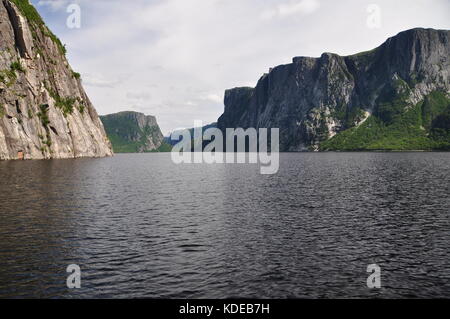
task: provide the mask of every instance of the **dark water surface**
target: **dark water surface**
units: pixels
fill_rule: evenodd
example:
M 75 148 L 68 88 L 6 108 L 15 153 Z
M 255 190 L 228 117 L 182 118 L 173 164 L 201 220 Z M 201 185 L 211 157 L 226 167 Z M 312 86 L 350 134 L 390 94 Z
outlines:
M 169 154 L 118 155 L 114 158 L 21 162 L 0 162 L 0 297 L 101 297 L 225 298 L 230 297 L 289 298 L 346 297 L 450 297 L 450 153 L 328 153 L 324 154 L 281 154 L 280 173 L 272 176 L 261 176 L 257 165 L 174 165 Z M 77 263 L 82 268 L 82 288 L 74 291 L 66 287 L 66 266 Z M 366 284 L 368 265 L 376 263 L 382 268 L 382 289 L 369 291 Z

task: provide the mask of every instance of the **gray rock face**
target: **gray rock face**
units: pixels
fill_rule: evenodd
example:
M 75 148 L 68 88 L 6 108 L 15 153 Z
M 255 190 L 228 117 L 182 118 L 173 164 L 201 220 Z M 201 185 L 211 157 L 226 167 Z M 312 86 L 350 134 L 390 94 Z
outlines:
M 378 106 L 386 95 L 393 90 L 399 90 L 398 82 L 406 82 L 411 90 L 408 100 L 411 105 L 416 104 L 432 91 L 439 90 L 449 93 L 450 54 L 449 39 L 450 30 L 412 29 L 401 33 L 389 39 L 381 46 L 371 51 L 344 57 L 325 52 L 320 58 L 294 57 L 293 63 L 274 67 L 268 74 L 264 74 L 255 88 L 237 88 L 225 91 L 225 110 L 218 122 L 218 128 L 280 128 L 280 151 L 297 151 L 318 150 L 319 144 L 344 130 L 361 124 L 372 114 L 377 111 Z
M 163 144 L 164 138 L 156 119 L 154 116 L 148 116 L 142 113 L 127 111 L 114 114 L 106 115 L 100 117 L 105 127 L 107 134 L 110 138 L 115 152 L 122 153 L 126 153 L 130 152 L 135 153 L 141 153 L 155 151 Z
M 0 160 L 18 159 L 22 153 L 25 159 L 72 158 L 85 157 L 100 157 L 113 155 L 112 149 L 101 122 L 94 108 L 82 87 L 78 74 L 72 71 L 64 55 L 64 49 L 59 41 L 51 33 L 44 24 L 27 16 L 10 0 L 0 0 Z

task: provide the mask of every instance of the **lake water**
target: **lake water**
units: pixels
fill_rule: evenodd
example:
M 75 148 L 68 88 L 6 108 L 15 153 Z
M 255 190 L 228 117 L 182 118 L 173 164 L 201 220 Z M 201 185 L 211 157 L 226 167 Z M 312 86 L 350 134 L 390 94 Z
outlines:
M 310 153 L 306 154 L 281 154 L 279 174 L 261 176 L 258 165 L 240 165 L 172 164 L 169 154 L 117 155 L 113 158 L 41 161 L 0 162 L 0 297 L 97 298 L 210 298 L 255 297 L 259 298 L 450 297 L 450 153 Z M 78 263 L 82 272 L 82 288 L 70 291 L 66 286 L 66 266 Z M 368 264 L 381 266 L 381 290 L 367 289 Z

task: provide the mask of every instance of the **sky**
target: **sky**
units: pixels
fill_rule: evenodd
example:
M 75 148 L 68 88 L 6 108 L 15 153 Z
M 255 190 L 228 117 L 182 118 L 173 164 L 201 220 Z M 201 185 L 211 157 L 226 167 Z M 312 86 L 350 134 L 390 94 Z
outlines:
M 265 0 L 31 0 L 52 31 L 67 45 L 69 62 L 74 70 L 81 73 L 84 87 L 100 115 L 130 110 L 156 116 L 164 135 L 176 129 L 193 127 L 195 120 L 202 120 L 204 124 L 215 122 L 224 111 L 223 98 L 226 89 L 243 86 L 255 86 L 259 78 L 272 67 L 291 62 L 293 56 L 310 56 L 317 57 L 326 52 L 348 55 L 372 49 L 383 43 L 387 38 L 407 29 L 418 27 L 450 29 L 450 1 L 446 0 Z

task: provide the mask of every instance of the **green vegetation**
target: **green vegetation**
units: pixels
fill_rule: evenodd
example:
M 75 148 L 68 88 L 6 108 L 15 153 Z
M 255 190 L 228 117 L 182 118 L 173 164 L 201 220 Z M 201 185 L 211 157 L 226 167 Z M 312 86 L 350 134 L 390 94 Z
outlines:
M 116 134 L 108 135 L 108 136 L 112 144 L 115 153 L 139 153 L 141 148 L 145 145 L 141 141 L 135 142 L 129 142 L 125 139 Z M 172 146 L 164 142 L 158 149 L 150 151 L 146 151 L 146 153 L 171 152 Z
M 74 106 L 77 101 L 80 101 L 76 98 L 72 97 L 64 97 L 66 98 L 61 97 L 58 93 L 49 87 L 45 86 L 50 95 L 55 101 L 55 106 L 59 108 L 63 113 L 63 114 L 66 118 L 68 114 L 72 114 L 74 110 Z M 83 110 L 84 112 L 84 107 Z
M 436 141 L 440 145 L 440 149 L 443 150 L 450 151 L 450 106 L 445 111 L 436 117 L 432 122 L 431 131 L 430 135 L 432 139 Z
M 392 96 L 391 102 L 384 101 L 380 104 L 377 112 L 371 116 L 360 126 L 351 128 L 340 133 L 331 139 L 322 143 L 319 148 L 324 151 L 328 151 L 332 150 L 339 151 L 384 150 L 450 150 L 450 100 L 444 92 L 435 91 L 426 97 L 425 100 L 411 108 L 407 109 L 407 104 L 403 101 L 401 96 Z
M 83 101 L 79 101 L 79 111 L 82 115 L 83 114 L 86 108 L 85 102 Z
M 375 114 L 386 123 L 391 124 L 395 122 L 397 118 L 402 116 L 407 106 L 406 102 L 405 102 L 410 95 L 411 91 L 407 83 L 399 78 L 393 83 L 393 87 L 388 88 L 382 92 L 381 96 L 377 99 L 378 108 Z
M 326 120 L 326 117 L 324 113 L 322 113 L 320 117 L 320 122 L 316 132 L 317 136 L 320 140 L 324 140 L 328 136 L 329 132 Z
M 119 132 L 113 132 L 107 128 L 106 124 L 105 127 L 108 136 L 112 144 L 115 153 L 139 153 L 146 145 L 148 137 L 156 133 L 156 128 L 154 128 L 147 126 L 144 130 L 140 130 L 142 134 L 140 140 L 130 142 L 127 138 L 123 137 Z M 171 145 L 162 144 L 157 150 L 149 151 L 152 152 L 165 152 L 169 147 L 171 152 Z
M 48 113 L 49 105 L 47 104 L 43 104 L 39 106 L 40 112 L 36 115 L 40 118 L 41 122 L 45 129 L 46 133 L 46 140 L 44 140 L 44 137 L 40 134 L 38 134 L 38 136 L 41 140 L 43 144 L 50 148 L 52 144 L 50 132 L 48 125 L 50 124 L 50 121 L 48 117 Z M 41 147 L 41 151 L 44 152 L 48 149 L 45 147 Z
M 20 62 L 21 61 L 17 61 L 12 63 L 11 62 L 10 69 L 12 72 L 20 72 L 24 73 L 25 71 Z
M 27 19 L 30 23 L 34 23 L 38 25 L 42 25 L 45 23 L 44 22 L 39 14 L 32 4 L 27 0 L 9 0 L 14 3 L 20 11 Z
M 0 118 L 2 118 L 5 114 L 5 109 L 3 105 L 0 105 Z
M 20 72 L 24 73 L 25 71 L 19 61 L 11 63 L 11 64 L 9 69 L 1 70 L 0 71 L 0 82 L 4 84 L 8 87 L 12 86 L 15 82 L 17 80 L 17 76 L 16 72 Z
M 340 108 L 339 106 L 331 116 L 339 120 L 343 123 L 345 129 L 347 129 L 355 126 L 355 123 L 359 123 L 363 120 L 365 116 L 365 112 L 361 108 L 355 107 L 351 109 L 349 109 L 344 105 L 340 106 Z
M 128 114 L 119 114 L 121 113 L 108 116 L 102 116 L 100 117 L 104 125 L 107 134 L 112 144 L 115 153 L 130 153 L 153 152 L 165 152 L 171 150 L 171 146 L 163 143 L 157 150 L 149 150 L 149 140 L 158 146 L 158 142 L 163 138 L 158 126 L 148 125 L 142 128 L 138 124 L 135 117 Z
M 66 54 L 66 49 L 58 37 L 55 36 L 46 26 L 42 18 L 32 4 L 27 0 L 9 0 L 16 5 L 19 10 L 28 21 L 31 27 L 39 28 L 44 35 L 50 37 L 57 46 L 61 54 L 64 55 Z M 36 35 L 36 31 L 32 29 L 34 37 Z
M 424 126 L 427 130 L 431 129 L 433 125 L 433 121 L 448 109 L 448 99 L 444 93 L 435 91 L 428 95 L 424 100 L 422 110 L 422 118 Z
M 74 109 L 74 105 L 76 101 L 76 98 L 69 97 L 65 98 L 62 98 L 58 96 L 55 98 L 56 102 L 55 106 L 61 109 L 65 118 L 68 114 L 72 114 Z
M 40 105 L 40 113 L 39 111 L 37 115 L 40 119 L 42 124 L 46 129 L 50 122 L 48 116 L 48 110 L 49 106 L 46 104 L 42 104 L 44 105 Z
M 130 143 L 124 138 L 116 134 L 108 134 L 108 136 L 110 140 L 113 147 L 114 152 L 117 153 L 136 153 L 139 151 L 140 143 L 135 142 L 131 143 Z
M 45 141 L 42 142 L 49 147 L 51 147 L 52 143 L 51 139 L 48 139 Z M 48 138 L 50 137 L 49 135 Z
M 172 151 L 172 147 L 171 145 L 164 142 L 162 144 L 155 152 L 162 152 L 160 153 L 170 152 Z
M 82 78 L 81 77 L 81 74 L 77 72 L 72 71 L 72 74 L 73 78 L 78 79 Z
M 140 148 L 144 146 L 144 144 L 139 141 L 137 142 L 130 142 L 128 141 L 124 138 L 116 134 L 109 135 L 108 133 L 108 136 L 112 144 L 114 152 L 117 153 L 136 153 L 140 152 Z
M 57 46 L 59 51 L 61 54 L 62 55 L 66 55 L 67 51 L 65 44 L 62 44 L 61 40 L 55 35 L 54 35 L 45 25 L 41 27 L 41 30 L 45 36 L 49 37 Z
M 374 49 L 366 51 L 365 51 L 348 56 L 350 57 L 360 57 L 370 55 L 372 55 L 377 52 L 378 48 L 374 48 Z

